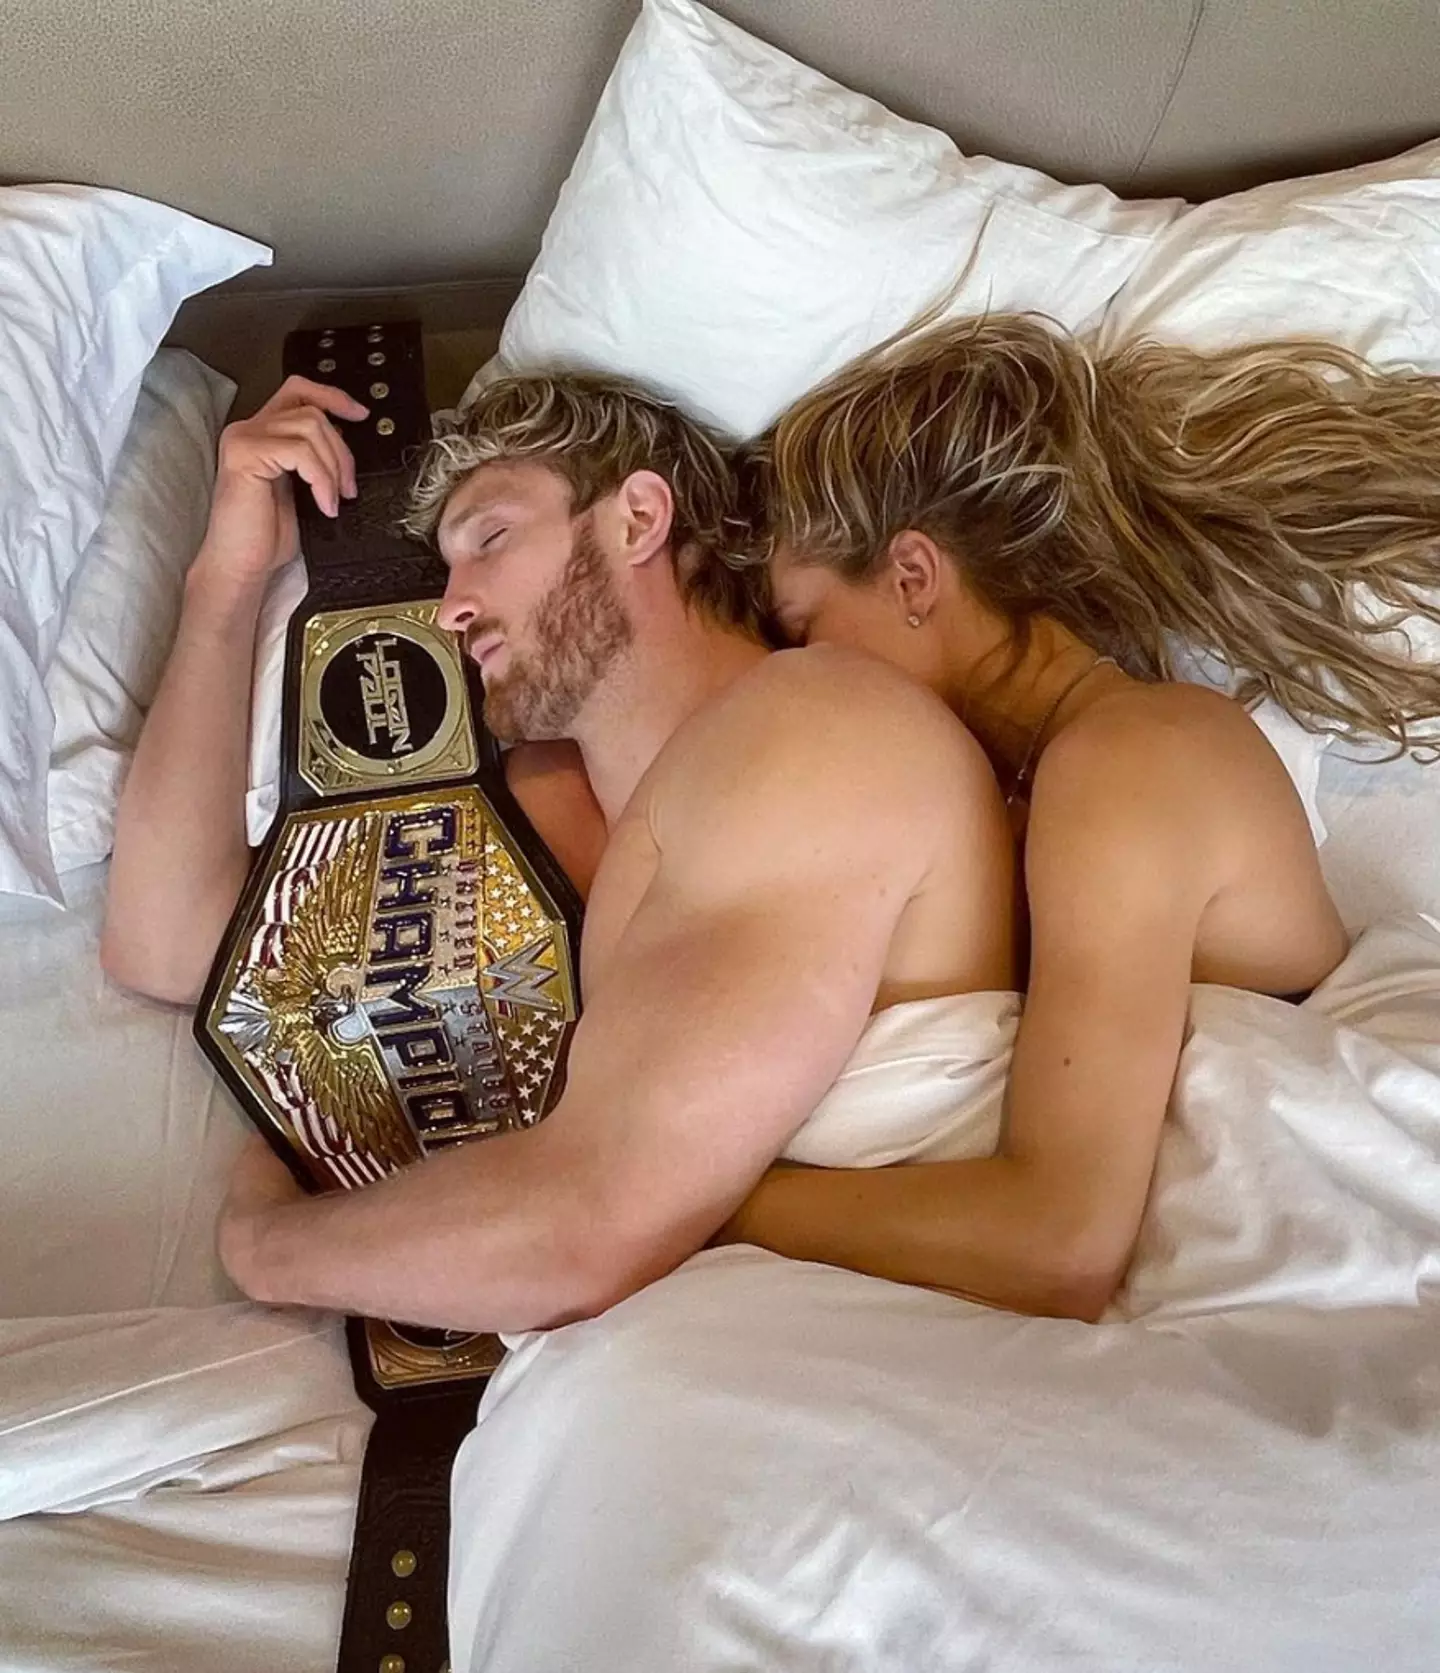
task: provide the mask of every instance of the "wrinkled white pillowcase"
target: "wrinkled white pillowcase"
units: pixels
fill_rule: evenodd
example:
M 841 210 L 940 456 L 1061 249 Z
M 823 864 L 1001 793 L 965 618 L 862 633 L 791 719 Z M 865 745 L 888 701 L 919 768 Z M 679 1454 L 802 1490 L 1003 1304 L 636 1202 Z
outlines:
M 1440 147 L 1440 140 L 1374 164 L 1266 185 L 1192 208 L 1149 247 L 1104 314 L 1102 344 L 1143 336 L 1209 350 L 1275 337 L 1307 336 L 1342 345 L 1381 365 L 1408 365 L 1440 375 Z
M 104 859 L 112 848 L 116 807 L 126 769 L 168 655 L 178 620 L 185 572 L 201 541 L 208 518 L 217 440 L 234 395 L 235 385 L 181 349 L 161 349 L 144 374 L 131 424 L 115 466 L 102 520 L 83 557 L 44 687 L 56 719 L 48 783 L 48 825 L 54 866 L 58 874 Z
M 753 435 L 797 395 L 952 291 L 953 312 L 1035 308 L 1074 328 L 1093 322 L 1183 205 L 1177 200 L 1128 204 L 1100 186 L 1065 187 L 1030 169 L 961 153 L 951 140 L 837 84 L 689 0 L 644 0 L 550 220 L 540 254 L 503 331 L 501 358 L 515 370 L 561 362 L 637 378 L 734 435 Z
M 266 247 L 176 211 L 126 194 L 84 186 L 0 187 L 0 637 L 0 890 L 60 899 L 48 838 L 45 788 L 54 726 L 43 678 L 55 649 L 73 574 L 97 527 L 145 370 L 184 298 L 271 258 Z

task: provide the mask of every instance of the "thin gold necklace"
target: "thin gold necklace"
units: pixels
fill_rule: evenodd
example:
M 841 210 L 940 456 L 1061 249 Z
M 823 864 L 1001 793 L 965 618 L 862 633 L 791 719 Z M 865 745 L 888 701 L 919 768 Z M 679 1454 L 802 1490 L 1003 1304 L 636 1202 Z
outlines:
M 1032 734 L 1023 759 L 1005 801 L 1006 808 L 1010 807 L 1026 783 L 1034 762 L 1040 739 L 1063 703 L 1080 685 L 1090 675 L 1103 665 L 1119 666 L 1113 656 L 1099 655 L 1068 683 L 1050 705 Z

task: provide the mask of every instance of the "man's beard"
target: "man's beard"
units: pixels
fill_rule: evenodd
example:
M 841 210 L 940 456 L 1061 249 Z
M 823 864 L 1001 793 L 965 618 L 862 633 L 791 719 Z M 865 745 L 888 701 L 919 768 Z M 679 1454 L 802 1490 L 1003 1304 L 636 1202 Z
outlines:
M 483 717 L 499 743 L 570 738 L 576 718 L 599 683 L 633 642 L 633 630 L 587 516 L 576 530 L 571 555 L 561 576 L 535 607 L 529 625 L 530 650 L 523 658 L 512 649 L 510 670 L 487 683 Z

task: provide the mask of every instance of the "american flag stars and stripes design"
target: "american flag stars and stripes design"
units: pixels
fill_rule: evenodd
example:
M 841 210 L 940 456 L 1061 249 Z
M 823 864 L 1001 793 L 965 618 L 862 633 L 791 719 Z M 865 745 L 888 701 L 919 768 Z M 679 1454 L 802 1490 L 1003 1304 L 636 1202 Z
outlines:
M 434 967 L 415 993 L 441 1013 L 455 1072 L 466 1085 L 474 1074 L 494 1075 L 494 1052 L 498 1049 L 512 1102 L 510 1124 L 532 1125 L 546 1113 L 567 1033 L 576 1013 L 563 927 L 552 918 L 478 796 L 457 810 L 461 842 L 426 882 L 434 897 Z M 266 1020 L 265 972 L 281 971 L 287 963 L 287 936 L 303 904 L 335 862 L 376 841 L 387 809 L 373 806 L 355 814 L 315 813 L 293 816 L 270 877 L 253 909 L 252 925 L 231 991 L 228 1033 L 256 1092 L 301 1149 L 343 1187 L 365 1186 L 387 1176 L 393 1164 L 371 1153 L 313 1093 L 290 1052 L 273 1050 Z M 366 974 L 359 1005 L 372 1023 L 375 1071 L 394 1100 L 395 1121 L 410 1124 L 374 1027 L 376 1004 L 384 1017 L 387 984 Z M 384 909 L 372 881 L 368 906 Z M 364 945 L 373 953 L 367 926 Z

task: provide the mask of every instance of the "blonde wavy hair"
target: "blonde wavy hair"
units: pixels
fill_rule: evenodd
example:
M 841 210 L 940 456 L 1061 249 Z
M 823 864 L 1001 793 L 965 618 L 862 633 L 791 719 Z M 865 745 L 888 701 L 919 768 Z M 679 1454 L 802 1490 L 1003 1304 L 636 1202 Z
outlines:
M 630 383 L 586 374 L 502 377 L 488 384 L 450 427 L 432 439 L 420 458 L 403 526 L 420 539 L 432 540 L 451 493 L 476 469 L 495 462 L 536 461 L 557 472 L 571 489 L 573 514 L 581 515 L 638 469 L 654 471 L 669 483 L 674 506 L 670 538 L 678 587 L 685 601 L 723 623 L 757 634 L 762 612 L 744 572 L 744 559 L 732 553 L 735 483 L 730 452 L 715 436 L 671 404 Z
M 1170 678 L 1174 639 L 1216 654 L 1246 677 L 1240 696 L 1270 695 L 1311 729 L 1377 734 L 1401 751 L 1415 747 L 1410 727 L 1440 715 L 1440 666 L 1425 666 L 1386 633 L 1408 614 L 1440 622 L 1440 379 L 1376 370 L 1343 349 L 1313 341 L 1273 341 L 1206 354 L 1142 341 L 1103 354 L 1033 316 L 993 315 L 912 331 L 865 355 L 790 408 L 760 441 L 749 463 L 761 558 L 782 545 L 800 562 L 825 564 L 853 581 L 873 576 L 897 532 L 918 529 L 951 555 L 973 591 L 1024 635 L 1032 617 L 1047 615 L 1142 679 Z

